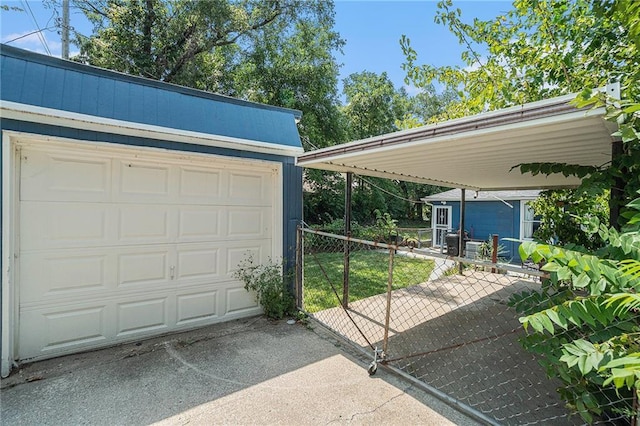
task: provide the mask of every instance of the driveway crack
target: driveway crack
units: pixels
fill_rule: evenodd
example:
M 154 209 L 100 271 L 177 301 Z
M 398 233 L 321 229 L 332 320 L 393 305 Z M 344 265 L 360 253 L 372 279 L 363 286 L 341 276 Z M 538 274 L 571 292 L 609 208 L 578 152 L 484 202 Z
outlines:
M 357 417 L 372 414 L 376 412 L 380 409 L 406 394 L 407 391 L 413 387 L 409 386 L 400 391 L 398 394 L 391 397 L 382 403 L 370 410 L 366 411 L 359 412 L 355 412 L 350 418 L 346 420 L 347 424 L 353 422 Z M 337 422 L 342 423 L 346 421 L 342 419 L 336 419 L 326 423 L 326 426 Z

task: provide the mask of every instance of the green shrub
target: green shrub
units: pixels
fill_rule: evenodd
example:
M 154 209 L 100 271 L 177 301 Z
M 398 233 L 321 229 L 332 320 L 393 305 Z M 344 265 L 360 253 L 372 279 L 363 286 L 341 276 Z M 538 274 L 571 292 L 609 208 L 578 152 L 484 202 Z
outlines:
M 262 307 L 266 316 L 275 319 L 281 319 L 285 316 L 295 314 L 296 310 L 295 299 L 287 285 L 289 281 L 287 276 L 282 273 L 285 269 L 283 263 L 279 263 L 273 262 L 270 258 L 268 263 L 264 264 L 256 264 L 252 256 L 249 256 L 238 264 L 238 269 L 233 273 L 233 277 L 243 282 L 246 290 L 255 292 L 257 301 Z

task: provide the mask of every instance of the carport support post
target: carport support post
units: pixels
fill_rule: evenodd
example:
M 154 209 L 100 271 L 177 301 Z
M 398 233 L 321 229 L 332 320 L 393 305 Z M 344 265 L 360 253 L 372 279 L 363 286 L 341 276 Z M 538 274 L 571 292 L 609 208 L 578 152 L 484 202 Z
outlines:
M 493 234 L 492 237 L 492 250 L 491 261 L 494 265 L 495 264 L 497 263 L 498 253 L 498 241 L 499 235 L 497 234 Z M 496 272 L 496 268 L 492 268 L 491 272 L 494 273 Z
M 351 237 L 351 208 L 352 188 L 353 174 L 349 171 L 346 175 L 345 192 L 345 202 L 344 231 L 347 238 Z M 350 245 L 349 239 L 344 241 L 344 257 L 343 280 L 343 291 L 342 304 L 345 309 L 348 308 L 349 294 Z
M 466 199 L 466 191 L 463 187 L 461 190 L 460 214 L 459 239 L 458 256 L 462 258 L 464 254 L 465 242 L 465 221 Z M 462 262 L 459 262 L 459 273 L 463 274 L 464 267 Z

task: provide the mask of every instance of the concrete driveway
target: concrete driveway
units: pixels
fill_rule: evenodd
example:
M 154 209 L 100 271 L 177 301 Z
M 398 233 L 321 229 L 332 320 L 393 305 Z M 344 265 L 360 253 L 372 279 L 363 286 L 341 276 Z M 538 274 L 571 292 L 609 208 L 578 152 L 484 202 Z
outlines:
M 160 424 L 171 425 L 200 424 L 381 424 L 474 425 L 478 423 L 380 367 L 375 376 L 368 376 L 366 369 L 369 361 L 344 347 L 330 334 L 319 326 L 312 330 L 300 324 L 290 325 L 283 321 L 273 322 L 259 316 L 187 332 L 97 351 L 48 360 L 24 366 L 1 383 L 1 403 L 2 425 L 81 425 Z

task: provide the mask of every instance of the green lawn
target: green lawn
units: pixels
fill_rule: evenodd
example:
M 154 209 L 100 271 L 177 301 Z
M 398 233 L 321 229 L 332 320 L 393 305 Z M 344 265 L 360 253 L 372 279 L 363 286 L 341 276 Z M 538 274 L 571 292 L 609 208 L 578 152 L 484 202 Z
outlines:
M 331 283 L 342 298 L 343 269 L 344 255 L 340 252 L 335 253 L 317 253 L 305 255 L 304 270 L 304 300 L 305 310 L 311 313 L 333 307 L 339 306 L 340 302 L 333 291 Z M 351 252 L 350 260 L 349 301 L 351 302 L 387 292 L 389 254 L 381 250 Z M 393 282 L 393 288 L 396 289 L 418 284 L 427 280 L 434 266 L 433 260 L 413 259 L 403 256 L 396 255 L 394 259 Z M 329 281 L 322 271 L 327 274 Z

